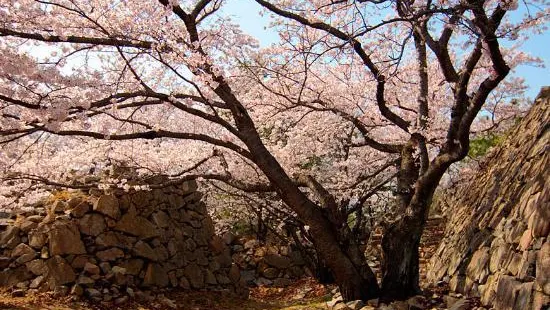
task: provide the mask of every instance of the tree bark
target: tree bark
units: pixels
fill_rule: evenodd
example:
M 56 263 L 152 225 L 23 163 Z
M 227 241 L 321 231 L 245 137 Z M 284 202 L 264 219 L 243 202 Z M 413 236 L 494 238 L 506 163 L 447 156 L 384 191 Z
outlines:
M 419 284 L 419 250 L 420 240 L 425 222 L 423 218 L 404 217 L 389 227 L 386 231 L 382 239 L 383 262 L 382 265 L 383 276 L 382 283 L 382 301 L 403 300 L 412 296 L 417 295 L 421 292 Z

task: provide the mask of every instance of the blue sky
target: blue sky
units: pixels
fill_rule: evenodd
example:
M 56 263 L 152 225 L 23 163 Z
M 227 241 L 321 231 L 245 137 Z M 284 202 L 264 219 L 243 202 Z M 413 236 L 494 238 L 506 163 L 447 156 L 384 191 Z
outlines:
M 234 0 L 228 2 L 224 8 L 224 12 L 232 16 L 235 22 L 241 25 L 243 31 L 259 39 L 262 46 L 267 46 L 270 44 L 278 41 L 278 34 L 268 28 L 269 20 L 268 13 L 262 17 L 259 13 L 261 7 L 252 0 Z M 534 98 L 538 93 L 542 86 L 550 86 L 550 30 L 543 34 L 530 37 L 521 48 L 532 55 L 540 58 L 544 61 L 545 67 L 543 68 L 525 65 L 518 68 L 513 74 L 525 78 L 528 86 L 530 87 L 527 93 L 529 97 Z M 512 12 L 512 16 L 517 19 L 522 17 L 525 11 L 521 9 Z

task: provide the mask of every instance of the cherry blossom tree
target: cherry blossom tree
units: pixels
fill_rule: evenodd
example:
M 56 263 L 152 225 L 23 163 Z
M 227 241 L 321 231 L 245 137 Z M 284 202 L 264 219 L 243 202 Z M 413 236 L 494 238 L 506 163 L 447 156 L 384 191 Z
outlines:
M 502 47 L 502 40 L 521 40 L 526 33 L 543 30 L 549 13 L 546 3 L 526 3 L 530 9 L 525 19 L 513 24 L 506 16 L 519 5 L 514 1 L 280 0 L 256 0 L 274 19 L 274 27 L 280 34 L 282 43 L 262 49 L 220 10 L 223 0 L 39 0 L 0 0 L 0 114 L 2 181 L 0 204 L 21 201 L 23 191 L 37 193 L 41 185 L 81 189 L 118 187 L 128 190 L 145 190 L 197 178 L 244 192 L 276 194 L 286 207 L 308 230 L 318 255 L 328 264 L 345 300 L 380 298 L 388 300 L 405 298 L 419 292 L 418 245 L 435 190 L 448 167 L 467 156 L 471 133 L 494 130 L 519 113 L 521 105 L 511 105 L 506 97 L 522 93 L 522 80 L 506 78 L 514 66 L 536 60 L 516 49 Z M 390 187 L 394 193 L 382 243 L 384 256 L 381 286 L 366 261 L 362 245 L 368 227 L 358 219 L 377 196 L 387 192 Z M 149 186 L 122 178 L 102 178 L 98 185 L 86 177 L 114 167 L 128 165 L 143 175 L 165 174 L 168 183 Z

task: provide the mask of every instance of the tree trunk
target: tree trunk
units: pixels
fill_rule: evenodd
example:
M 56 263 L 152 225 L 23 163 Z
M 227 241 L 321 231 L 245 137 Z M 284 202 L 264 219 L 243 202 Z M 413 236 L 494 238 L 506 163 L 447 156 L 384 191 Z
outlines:
M 411 296 L 418 295 L 421 291 L 419 285 L 419 245 L 425 221 L 421 218 L 405 217 L 390 226 L 385 233 L 382 240 L 383 261 L 382 266 L 383 277 L 382 282 L 382 301 L 403 300 Z
M 350 301 L 359 299 L 366 300 L 378 298 L 380 293 L 378 283 L 376 277 L 368 265 L 364 256 L 360 260 L 353 256 L 356 249 L 341 244 L 336 237 L 337 233 L 331 226 L 329 220 L 318 214 L 322 219 L 313 220 L 310 225 L 310 230 L 317 253 L 324 259 L 334 278 L 335 282 L 340 287 L 340 292 L 344 301 Z

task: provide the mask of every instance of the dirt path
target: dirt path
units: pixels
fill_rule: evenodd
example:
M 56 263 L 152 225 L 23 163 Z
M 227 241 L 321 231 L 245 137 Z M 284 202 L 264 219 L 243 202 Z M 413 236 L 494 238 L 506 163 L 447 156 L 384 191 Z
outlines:
M 82 301 L 75 301 L 68 297 L 61 297 L 55 298 L 50 294 L 46 293 L 38 295 L 14 297 L 8 292 L 0 292 L 0 309 L 23 310 L 131 310 L 158 310 L 173 309 L 196 310 L 314 310 L 327 309 L 325 302 L 329 300 L 327 296 L 329 290 L 311 279 L 303 279 L 284 289 L 278 288 L 268 288 L 262 287 L 251 290 L 250 298 L 245 300 L 220 292 L 177 292 L 166 294 L 166 297 L 158 297 L 154 299 L 141 301 L 130 300 L 122 305 L 117 306 L 112 303 L 104 303 L 94 304 Z

